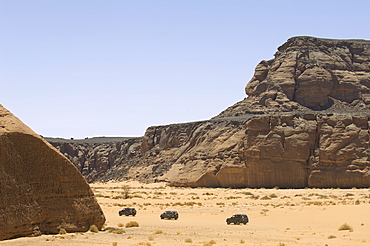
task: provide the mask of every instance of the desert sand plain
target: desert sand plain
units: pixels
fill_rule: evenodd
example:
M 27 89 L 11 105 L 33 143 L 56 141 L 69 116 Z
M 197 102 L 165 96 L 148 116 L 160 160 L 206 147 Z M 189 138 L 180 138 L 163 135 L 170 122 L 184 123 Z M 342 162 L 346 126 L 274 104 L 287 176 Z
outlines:
M 171 187 L 163 183 L 145 184 L 134 182 L 115 182 L 111 183 L 96 183 L 91 186 L 106 216 L 105 231 L 80 233 L 72 233 L 21 238 L 0 242 L 0 245 L 41 245 L 61 245 L 65 246 L 96 245 L 118 246 L 129 245 L 198 245 L 202 246 L 223 245 L 289 246 L 294 245 L 370 245 L 370 189 L 241 189 L 219 188 L 193 188 Z M 244 213 L 248 215 L 250 222 L 246 225 L 227 225 L 225 219 L 236 213 Z M 159 215 L 166 210 L 175 210 L 179 212 L 179 220 L 161 220 Z M 136 216 L 119 216 L 118 211 L 125 207 L 134 207 L 138 210 Z M 139 227 L 126 227 L 127 223 L 133 221 L 137 222 Z M 129 194 L 130 198 L 124 199 L 125 191 Z

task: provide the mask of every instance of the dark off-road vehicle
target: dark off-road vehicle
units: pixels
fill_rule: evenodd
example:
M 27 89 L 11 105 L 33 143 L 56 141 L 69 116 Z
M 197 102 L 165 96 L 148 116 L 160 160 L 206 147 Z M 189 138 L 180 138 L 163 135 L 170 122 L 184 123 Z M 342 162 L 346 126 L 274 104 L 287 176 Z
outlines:
M 124 208 L 123 210 L 119 211 L 119 216 L 126 215 L 124 216 L 128 216 L 130 215 L 135 216 L 136 214 L 136 209 L 134 208 Z
M 160 215 L 160 218 L 163 219 L 173 219 L 177 220 L 179 216 L 177 211 L 166 211 Z
M 233 223 L 237 225 L 242 224 L 240 223 L 247 224 L 249 222 L 248 218 L 246 214 L 236 214 L 231 217 L 226 219 L 226 222 L 229 226 L 229 224 Z

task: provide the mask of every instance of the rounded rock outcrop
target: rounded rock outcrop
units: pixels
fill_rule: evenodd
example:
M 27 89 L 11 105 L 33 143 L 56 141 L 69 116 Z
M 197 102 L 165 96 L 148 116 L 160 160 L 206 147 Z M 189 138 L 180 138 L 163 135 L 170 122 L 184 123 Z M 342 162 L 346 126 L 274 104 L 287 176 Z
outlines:
M 0 223 L 3 227 L 0 231 L 0 240 L 23 236 L 57 233 L 63 228 L 68 232 L 83 232 L 88 230 L 91 225 L 95 225 L 100 229 L 106 220 L 103 213 L 97 202 L 91 189 L 77 169 L 72 163 L 41 137 L 35 133 L 7 110 L 0 105 Z

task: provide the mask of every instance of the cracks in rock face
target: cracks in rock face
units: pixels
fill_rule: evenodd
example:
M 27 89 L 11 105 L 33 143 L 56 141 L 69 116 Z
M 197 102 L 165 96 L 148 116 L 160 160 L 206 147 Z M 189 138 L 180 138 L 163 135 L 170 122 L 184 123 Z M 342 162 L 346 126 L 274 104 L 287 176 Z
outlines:
M 320 137 L 319 128 L 320 130 L 320 125 L 319 120 L 317 115 L 315 120 L 316 122 L 315 136 L 314 145 L 310 149 L 309 153 L 310 152 L 308 159 L 306 161 L 306 170 L 307 174 L 306 178 L 307 178 L 305 183 L 306 187 L 309 187 L 309 178 L 312 171 L 315 170 L 318 163 L 316 162 L 319 157 L 318 155 L 317 157 L 317 152 L 319 149 Z

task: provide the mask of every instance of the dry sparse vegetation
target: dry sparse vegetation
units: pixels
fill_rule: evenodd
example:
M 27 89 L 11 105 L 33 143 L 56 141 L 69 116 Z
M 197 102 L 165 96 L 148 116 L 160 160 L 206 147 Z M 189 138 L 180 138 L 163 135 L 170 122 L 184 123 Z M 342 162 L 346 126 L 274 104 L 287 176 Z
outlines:
M 153 233 L 156 234 L 163 234 L 163 231 L 161 230 L 157 230 Z
M 176 244 L 197 245 L 211 246 L 214 240 L 210 241 L 212 235 L 219 245 L 246 245 L 249 240 L 245 240 L 245 234 L 241 235 L 233 231 L 237 237 L 230 237 L 224 231 L 209 235 L 203 241 L 195 242 L 194 235 L 204 236 L 203 231 L 194 231 L 193 226 L 188 224 L 186 228 L 182 226 L 185 221 L 189 220 L 189 216 L 198 215 L 197 220 L 201 219 L 201 224 L 208 223 L 202 219 L 211 215 L 219 220 L 223 220 L 235 213 L 246 213 L 251 219 L 251 224 L 266 220 L 270 227 L 270 217 L 273 221 L 285 210 L 284 214 L 297 214 L 298 218 L 307 207 L 313 211 L 333 211 L 333 206 L 340 206 L 344 208 L 356 205 L 362 210 L 364 205 L 370 204 L 370 190 L 366 189 L 359 190 L 337 189 L 313 189 L 309 188 L 298 190 L 274 189 L 244 189 L 222 188 L 213 189 L 207 188 L 171 187 L 152 188 L 142 187 L 135 187 L 130 184 L 130 195 L 128 199 L 123 199 L 122 186 L 116 188 L 95 188 L 94 193 L 99 194 L 98 198 L 105 203 L 108 208 L 116 207 L 118 212 L 118 207 L 135 207 L 140 210 L 138 214 L 137 221 L 145 232 L 146 224 L 140 220 L 142 215 L 147 216 L 149 214 L 159 222 L 158 227 L 152 230 L 148 230 L 144 237 L 136 235 L 131 235 L 130 245 L 146 245 L 147 241 L 155 245 L 165 245 L 163 240 L 179 240 Z M 311 228 L 301 234 L 285 226 L 280 229 L 286 239 L 303 245 L 311 242 L 311 238 L 316 238 L 320 237 L 341 244 L 343 240 L 357 236 L 357 234 L 344 234 L 343 238 L 331 233 L 318 233 Z M 167 210 L 177 210 L 182 216 L 180 222 L 170 221 L 166 222 L 159 219 L 159 214 Z M 287 246 L 286 243 L 277 241 L 266 243 L 270 245 Z M 120 228 L 130 220 L 121 223 L 123 218 L 113 222 Z M 352 226 L 341 226 L 340 231 L 353 231 Z M 110 203 L 105 197 L 114 198 L 121 197 Z M 256 238 L 258 233 L 254 232 L 251 236 Z M 112 220 L 108 220 L 107 225 L 112 225 Z M 342 220 L 337 220 L 337 225 L 341 224 Z M 270 214 L 273 210 L 273 216 L 264 217 Z M 362 226 L 359 231 L 366 229 Z M 302 217 L 303 221 L 308 217 Z M 219 229 L 213 229 L 214 233 Z M 132 227 L 131 224 L 125 227 Z
M 130 198 L 130 189 L 131 189 L 129 185 L 123 185 L 122 187 L 123 193 L 122 191 L 123 197 L 123 199 L 127 199 Z
M 135 227 L 139 227 L 139 226 L 138 222 L 134 221 L 129 221 L 131 222 L 126 223 L 125 227 L 128 228 Z
M 90 232 L 97 233 L 99 232 L 99 230 L 96 225 L 91 225 L 89 229 Z
M 192 239 L 188 238 L 186 240 L 185 238 L 185 243 L 192 243 L 193 242 Z
M 349 225 L 346 223 L 342 225 L 337 229 L 341 231 L 342 230 L 349 230 L 351 233 L 353 230 L 353 228 Z
M 125 231 L 119 228 L 109 227 L 105 228 L 104 231 L 106 231 L 110 233 L 118 234 L 122 234 L 126 232 Z

